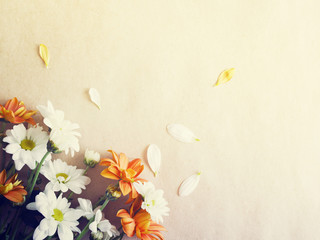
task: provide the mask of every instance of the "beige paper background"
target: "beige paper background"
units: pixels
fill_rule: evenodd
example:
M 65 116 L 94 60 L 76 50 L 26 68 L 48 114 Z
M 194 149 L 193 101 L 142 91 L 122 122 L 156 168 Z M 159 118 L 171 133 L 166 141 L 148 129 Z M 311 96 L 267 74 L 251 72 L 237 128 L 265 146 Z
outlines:
M 142 175 L 164 190 L 171 209 L 170 217 L 166 217 L 164 224 L 168 231 L 165 235 L 168 240 L 211 239 L 308 240 L 320 238 L 320 126 L 320 80 L 320 61 L 319 2 L 298 0 L 270 1 L 168 0 L 66 1 L 8 1 L 0 0 L 0 100 L 2 104 L 8 99 L 16 96 L 31 108 L 51 100 L 56 108 L 64 111 L 67 119 L 80 124 L 82 137 L 80 141 L 81 151 L 73 158 L 60 154 L 61 159 L 83 168 L 82 159 L 85 149 L 90 148 L 100 152 L 103 157 L 109 156 L 105 150 L 111 148 L 118 152 L 124 152 L 131 158 L 140 157 L 146 160 L 146 149 L 149 143 L 155 143 L 161 148 L 163 159 L 161 175 L 154 179 L 148 166 Z M 194 144 L 179 143 L 166 133 L 167 123 L 181 123 L 193 130 L 202 141 Z M 177 197 L 177 190 L 181 181 L 198 170 L 203 172 L 199 186 L 193 194 L 185 198 Z M 99 175 L 102 166 L 88 172 L 93 181 L 83 195 L 95 201 L 109 182 Z M 235 67 L 236 71 L 232 81 L 216 88 L 212 86 L 220 72 L 228 67 Z M 91 86 L 99 89 L 102 99 L 102 111 L 98 110 L 89 100 L 87 91 Z M 39 43 L 47 45 L 51 54 L 50 68 L 46 69 L 38 54 Z M 105 212 L 110 219 L 120 207 L 113 203 Z M 111 219 L 114 224 L 119 224 L 119 219 Z

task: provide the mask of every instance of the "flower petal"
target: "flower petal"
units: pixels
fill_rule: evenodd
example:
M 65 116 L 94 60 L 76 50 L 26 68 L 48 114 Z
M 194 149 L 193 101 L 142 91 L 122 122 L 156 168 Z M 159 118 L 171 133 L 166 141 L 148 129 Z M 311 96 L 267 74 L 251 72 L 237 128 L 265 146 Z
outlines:
M 96 104 L 96 105 L 99 109 L 100 111 L 101 109 L 101 104 L 100 95 L 97 89 L 93 88 L 90 88 L 89 91 L 90 98 L 92 102 Z
M 39 52 L 40 56 L 43 60 L 47 68 L 48 68 L 49 61 L 50 59 L 49 52 L 47 48 L 44 44 L 40 44 L 39 48 Z
M 235 69 L 234 68 L 230 68 L 230 69 L 225 70 L 222 72 L 220 74 L 214 86 L 218 86 L 219 85 L 227 82 L 230 81 L 234 74 Z
M 180 184 L 179 192 L 179 196 L 183 196 L 182 197 L 186 196 L 190 194 L 194 191 L 197 186 L 199 182 L 201 173 L 199 172 L 195 174 L 194 174 L 183 181 L 181 185 Z
M 121 191 L 124 196 L 131 192 L 132 190 L 130 183 L 126 182 L 122 180 L 120 181 L 119 182 L 119 186 Z
M 160 169 L 161 161 L 161 152 L 158 146 L 154 144 L 150 144 L 147 151 L 147 156 L 148 162 L 150 167 L 154 173 L 154 174 L 156 177 Z
M 0 176 L 0 184 L 4 185 L 4 184 L 6 180 L 6 170 L 5 169 L 1 171 Z
M 109 221 L 110 220 L 104 219 L 106 220 L 103 220 L 98 223 L 98 227 L 100 231 L 105 232 L 110 231 L 111 227 L 112 227 Z
M 170 124 L 168 125 L 167 126 L 167 130 L 169 134 L 177 140 L 182 142 L 189 143 L 200 141 L 200 139 L 195 136 L 193 132 L 184 126 L 180 124 Z
M 21 193 L 20 193 L 16 191 L 11 191 L 4 195 L 4 197 L 5 197 L 9 200 L 14 202 L 19 203 L 23 202 L 23 198 L 24 199 Z
M 107 169 L 105 169 L 100 173 L 103 177 L 116 180 L 117 180 L 121 179 L 116 175 L 108 171 L 110 170 Z
M 97 231 L 97 223 L 98 222 L 94 221 L 89 225 L 89 229 L 94 233 L 98 232 Z
M 72 240 L 73 238 L 73 234 L 70 228 L 69 229 L 66 225 L 60 224 L 58 227 L 58 235 L 60 240 Z
M 120 209 L 117 213 L 116 216 L 122 218 L 130 218 L 131 217 L 128 212 L 124 209 Z

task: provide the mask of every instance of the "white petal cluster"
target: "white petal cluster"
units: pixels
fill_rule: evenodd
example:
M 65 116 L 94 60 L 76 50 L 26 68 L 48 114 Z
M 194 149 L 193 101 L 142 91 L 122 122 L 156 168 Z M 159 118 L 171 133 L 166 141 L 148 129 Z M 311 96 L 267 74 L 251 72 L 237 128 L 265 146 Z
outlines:
M 77 220 L 81 217 L 81 211 L 75 209 L 69 208 L 70 204 L 66 198 L 62 198 L 62 194 L 57 198 L 53 191 L 48 191 L 46 192 L 42 192 L 37 195 L 34 202 L 28 204 L 26 209 L 32 210 L 36 210 L 40 212 L 44 217 L 41 221 L 39 225 L 35 230 L 33 236 L 33 240 L 40 240 L 44 239 L 48 236 L 53 236 L 57 230 L 58 232 L 59 239 L 64 240 L 73 240 L 73 232 L 79 232 L 80 234 L 80 229 L 77 227 L 79 223 Z
M 60 110 L 54 110 L 52 103 L 48 100 L 48 106 L 44 106 L 40 105 L 36 107 L 40 112 L 44 118 L 44 122 L 50 129 L 50 139 L 59 150 L 60 151 L 65 151 L 65 155 L 70 151 L 72 156 L 74 156 L 74 152 L 78 152 L 80 150 L 78 137 L 81 136 L 79 132 L 75 131 L 75 130 L 79 129 L 79 125 L 64 119 L 64 112 Z
M 120 234 L 117 230 L 115 226 L 112 225 L 109 221 L 109 220 L 103 218 L 102 213 L 100 209 L 98 209 L 95 214 L 95 218 L 93 222 L 89 225 L 89 229 L 94 233 L 98 233 L 98 229 L 102 232 L 104 233 L 104 238 L 108 237 L 110 238 L 114 236 L 119 236 Z
M 119 236 L 120 234 L 117 230 L 115 226 L 111 225 L 111 223 L 106 219 L 105 219 L 103 214 L 100 209 L 101 206 L 98 206 L 94 211 L 92 208 L 92 204 L 90 200 L 81 198 L 78 198 L 79 206 L 77 209 L 81 212 L 82 216 L 86 217 L 88 220 L 95 216 L 95 218 L 93 222 L 89 225 L 89 229 L 92 231 L 92 235 L 95 239 L 99 238 L 100 239 L 101 238 L 97 236 L 102 236 L 101 239 L 108 240 L 112 237 L 115 236 Z
M 40 162 L 42 158 L 47 152 L 47 143 L 49 138 L 47 133 L 41 129 L 43 128 L 37 125 L 33 127 L 26 129 L 23 124 L 14 125 L 13 129 L 5 131 L 7 136 L 2 140 L 8 144 L 4 149 L 8 154 L 13 154 L 12 159 L 14 160 L 16 169 L 19 170 L 26 164 L 30 169 L 34 169 L 36 166 L 36 162 Z M 50 160 L 52 155 L 48 155 L 46 160 Z
M 152 220 L 156 222 L 157 223 L 163 222 L 163 217 L 161 216 L 168 216 L 170 210 L 167 206 L 168 202 L 163 198 L 163 190 L 156 190 L 154 185 L 150 182 L 140 183 L 142 182 L 135 182 L 137 183 L 133 183 L 135 188 L 139 194 L 143 197 L 143 202 L 141 206 L 141 208 L 146 210 L 150 215 Z
M 83 191 L 81 190 L 86 188 L 85 186 L 89 184 L 91 181 L 89 177 L 83 175 L 84 171 L 83 169 L 78 169 L 74 166 L 69 165 L 58 158 L 57 160 L 47 162 L 40 170 L 43 175 L 50 181 L 46 186 L 46 188 L 55 191 L 59 191 L 66 192 L 69 190 L 77 194 L 79 194 Z

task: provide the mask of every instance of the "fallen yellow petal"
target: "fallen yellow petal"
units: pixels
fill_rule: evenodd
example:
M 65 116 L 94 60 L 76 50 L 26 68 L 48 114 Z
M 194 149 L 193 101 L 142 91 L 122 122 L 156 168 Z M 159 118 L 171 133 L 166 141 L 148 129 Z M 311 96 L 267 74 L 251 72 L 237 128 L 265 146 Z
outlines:
M 50 59 L 49 52 L 47 48 L 44 44 L 40 44 L 39 48 L 39 52 L 40 56 L 43 60 L 46 65 L 47 69 L 48 67 L 49 61 Z
M 230 68 L 230 69 L 225 70 L 221 73 L 220 74 L 215 84 L 215 86 L 217 86 L 223 83 L 225 83 L 229 81 L 230 81 L 234 74 L 235 69 L 234 68 Z

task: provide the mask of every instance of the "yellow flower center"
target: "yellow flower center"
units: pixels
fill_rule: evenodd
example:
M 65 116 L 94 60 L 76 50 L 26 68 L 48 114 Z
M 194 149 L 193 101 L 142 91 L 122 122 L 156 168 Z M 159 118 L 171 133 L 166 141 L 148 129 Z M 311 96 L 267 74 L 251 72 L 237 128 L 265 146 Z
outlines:
M 64 217 L 63 218 L 63 214 L 60 209 L 54 208 L 56 209 L 53 209 L 54 214 L 52 216 L 55 220 L 60 222 L 63 221 Z
M 27 139 L 22 140 L 20 144 L 21 148 L 25 150 L 29 150 L 29 151 L 33 150 L 36 145 L 34 141 L 31 140 L 26 138 Z
M 150 206 L 155 206 L 156 203 L 155 200 L 152 200 L 150 205 L 149 203 L 145 204 L 149 207 Z
M 57 180 L 59 177 L 63 177 L 65 179 L 61 182 L 64 183 L 65 183 L 65 182 L 68 177 L 69 176 L 65 173 L 60 173 L 56 174 L 56 176 Z
M 5 185 L 0 184 L 0 194 L 3 195 L 7 194 L 9 192 L 13 189 L 13 185 L 14 184 L 10 183 Z

